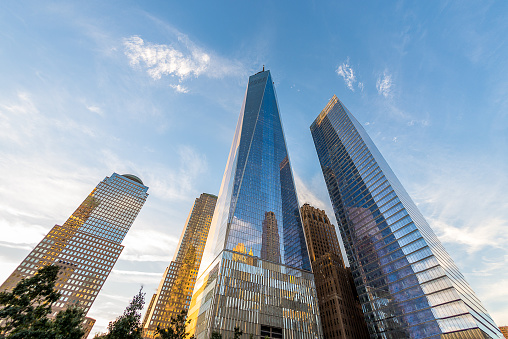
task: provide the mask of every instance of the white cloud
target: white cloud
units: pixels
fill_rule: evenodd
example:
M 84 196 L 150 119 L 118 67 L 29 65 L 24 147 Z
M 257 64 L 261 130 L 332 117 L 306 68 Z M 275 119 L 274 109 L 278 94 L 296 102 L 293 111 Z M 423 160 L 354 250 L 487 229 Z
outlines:
M 181 145 L 178 148 L 178 162 L 174 162 L 175 166 L 169 168 L 156 163 L 150 165 L 134 163 L 130 161 L 124 161 L 115 153 L 108 149 L 102 151 L 103 156 L 101 157 L 109 171 L 116 172 L 126 172 L 137 173 L 150 188 L 150 194 L 159 198 L 172 201 L 179 200 L 185 201 L 192 198 L 195 193 L 195 189 L 196 179 L 208 170 L 208 162 L 206 156 L 200 153 L 191 146 Z
M 210 56 L 206 53 L 197 48 L 193 48 L 185 53 L 177 49 L 170 45 L 165 45 L 146 43 L 138 36 L 133 36 L 124 40 L 125 54 L 129 57 L 131 65 L 137 65 L 142 63 L 148 68 L 147 73 L 154 79 L 160 79 L 162 75 L 171 75 L 183 79 L 191 75 L 198 76 L 206 70 L 210 63 Z
M 440 240 L 446 243 L 453 243 L 463 245 L 465 250 L 470 253 L 474 253 L 485 248 L 503 248 L 508 240 L 508 237 L 504 235 L 507 224 L 508 221 L 493 217 L 484 221 L 481 225 L 476 224 L 458 227 L 449 223 L 445 220 L 439 219 L 429 218 L 429 222 L 432 226 L 439 236 Z
M 385 97 L 390 97 L 392 94 L 392 85 L 393 87 L 392 75 L 389 74 L 387 70 L 383 71 L 383 75 L 378 78 L 376 83 L 376 87 L 379 94 L 383 95 Z
M 176 248 L 179 239 L 165 232 L 165 233 L 154 230 L 137 228 L 135 229 L 131 229 L 124 240 L 125 248 L 119 259 L 131 261 L 159 261 L 169 263 Z
M 322 200 L 317 197 L 313 191 L 309 189 L 299 176 L 295 172 L 294 174 L 295 184 L 298 196 L 299 203 L 302 205 L 307 203 L 315 207 L 320 209 L 325 210 L 327 206 Z
M 363 92 L 364 88 L 364 83 L 363 82 L 359 82 L 358 84 L 358 88 Z
M 95 105 L 87 105 L 86 108 L 90 111 L 99 115 L 99 116 L 103 116 L 104 114 L 101 108 Z
M 424 119 L 420 120 L 413 119 L 406 124 L 409 126 L 420 125 L 424 127 L 426 127 L 430 125 L 430 124 L 429 120 Z
M 354 92 L 354 85 L 356 82 L 356 77 L 352 68 L 349 64 L 349 58 L 337 68 L 336 73 L 340 76 L 342 76 L 347 86 L 350 90 Z M 361 89 L 363 92 L 363 83 L 359 83 L 361 84 Z
M 123 270 L 113 269 L 110 275 L 108 280 L 111 282 L 118 282 L 123 283 L 127 282 L 143 284 L 157 284 L 160 280 L 164 272 L 157 272 L 135 271 L 129 271 Z M 125 297 L 121 297 L 119 298 L 125 299 Z
M 0 134 L 0 142 L 3 139 L 9 142 L 13 142 L 20 145 L 25 145 L 38 130 L 39 123 L 41 118 L 40 113 L 33 101 L 29 93 L 21 91 L 17 93 L 17 100 L 10 100 L 6 103 L 0 103 L 0 130 L 2 131 Z
M 32 225 L 23 223 L 19 221 L 9 220 L 12 218 L 6 218 L 2 217 L 0 220 L 0 229 L 2 232 L 2 242 L 6 242 L 8 247 L 16 247 L 15 244 L 22 245 L 23 248 L 28 244 L 33 247 L 45 236 L 48 231 L 48 227 L 44 227 L 39 225 Z M 4 212 L 3 207 L 0 211 Z
M 221 78 L 225 76 L 239 76 L 243 77 L 248 73 L 240 61 L 226 59 L 205 51 L 190 40 L 186 35 L 179 32 L 175 32 L 175 40 L 170 44 L 158 44 L 144 41 L 140 36 L 133 36 L 123 39 L 123 45 L 131 66 L 140 66 L 146 69 L 147 73 L 155 80 L 161 79 L 164 76 L 177 77 L 180 83 L 190 77 L 196 78 L 202 75 L 212 78 Z M 171 87 L 180 93 L 187 93 L 189 89 L 179 84 L 172 84 Z
M 427 178 L 421 179 L 426 183 L 415 186 L 412 195 L 422 211 L 427 215 L 430 224 L 443 242 L 460 245 L 470 254 L 485 249 L 504 249 L 508 240 L 506 230 L 508 226 L 508 215 L 505 204 L 502 199 L 506 194 L 502 191 L 508 186 L 502 170 L 487 168 L 491 165 L 474 164 L 474 160 L 464 160 L 454 156 L 448 155 L 449 159 L 445 160 L 433 158 L 431 164 L 428 159 L 420 161 L 428 163 L 420 165 L 428 171 Z M 486 160 L 485 164 L 493 164 Z
M 174 89 L 175 89 L 176 92 L 181 93 L 188 93 L 188 89 L 186 87 L 179 85 L 181 84 L 176 85 L 172 84 L 169 86 Z

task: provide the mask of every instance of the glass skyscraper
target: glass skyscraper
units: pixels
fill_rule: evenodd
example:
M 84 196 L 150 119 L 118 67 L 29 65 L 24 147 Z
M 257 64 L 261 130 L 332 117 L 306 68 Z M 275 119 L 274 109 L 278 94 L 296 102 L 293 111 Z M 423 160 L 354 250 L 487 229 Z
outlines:
M 16 269 L 0 287 L 0 291 L 11 290 L 21 279 L 32 277 L 41 266 L 54 264 L 60 267 L 59 275 L 55 286 L 61 294 L 61 298 L 56 302 L 52 310 L 53 314 L 72 305 L 78 305 L 87 313 L 117 260 L 124 247 L 121 243 L 142 207 L 148 195 L 148 189 L 138 177 L 129 174 L 121 175 L 114 173 L 98 184 L 83 202 L 62 226 L 56 224 L 36 247 L 27 256 Z M 93 319 L 87 318 L 85 325 L 88 333 L 93 325 Z
M 453 339 L 502 338 L 501 333 L 488 313 L 398 180 L 361 125 L 334 95 L 310 127 L 328 190 L 333 206 L 371 338 L 440 338 Z
M 247 339 L 251 333 L 256 338 L 268 336 L 272 338 L 322 338 L 314 281 L 301 221 L 300 212 L 272 79 L 269 71 L 262 71 L 250 77 L 247 89 L 228 160 L 189 311 L 190 328 L 198 339 L 208 338 L 214 330 L 230 337 L 235 325 L 245 333 Z
M 170 327 L 171 318 L 177 316 L 182 311 L 187 311 L 189 307 L 197 275 L 217 200 L 217 196 L 205 193 L 202 193 L 200 197 L 196 199 L 189 214 L 184 228 L 173 260 L 167 268 L 159 285 L 157 292 L 152 298 L 143 321 L 143 336 L 146 338 L 153 338 L 157 336 L 156 331 L 158 326 L 162 329 Z

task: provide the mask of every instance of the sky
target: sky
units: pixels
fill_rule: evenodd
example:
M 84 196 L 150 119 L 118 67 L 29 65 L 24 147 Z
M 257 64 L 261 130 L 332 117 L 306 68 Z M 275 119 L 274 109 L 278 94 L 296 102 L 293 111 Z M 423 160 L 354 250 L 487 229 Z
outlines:
M 100 181 L 114 172 L 138 175 L 149 188 L 149 197 L 125 239 L 125 248 L 88 315 L 98 320 L 92 332 L 104 331 L 109 321 L 119 316 L 142 285 L 148 303 L 172 257 L 193 202 L 202 193 L 218 193 L 249 77 L 264 66 L 272 72 L 300 203 L 308 203 L 325 210 L 335 220 L 309 127 L 334 93 L 363 125 L 499 327 L 508 324 L 508 62 L 508 1 L 395 1 L 391 2 L 317 1 L 210 1 L 206 2 L 164 1 L 4 1 L 0 2 L 0 281 L 4 281 L 54 224 L 62 224 Z

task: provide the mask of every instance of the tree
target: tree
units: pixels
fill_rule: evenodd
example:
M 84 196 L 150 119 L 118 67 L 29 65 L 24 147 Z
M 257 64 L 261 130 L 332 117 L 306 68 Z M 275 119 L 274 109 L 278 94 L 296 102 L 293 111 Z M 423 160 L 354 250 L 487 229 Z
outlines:
M 108 332 L 104 334 L 98 334 L 93 338 L 116 339 L 142 339 L 141 315 L 141 311 L 143 308 L 145 301 L 145 293 L 142 293 L 142 286 L 140 290 L 133 298 L 129 305 L 125 310 L 123 314 L 114 321 L 110 322 L 108 326 Z
M 79 339 L 85 334 L 82 325 L 84 314 L 82 310 L 76 307 L 72 307 L 58 313 L 54 319 L 49 318 L 52 306 L 61 296 L 55 289 L 55 282 L 58 277 L 59 266 L 52 265 L 41 267 L 34 276 L 20 281 L 11 292 L 0 292 L 0 338 L 19 339 L 17 338 L 30 339 L 40 338 L 49 339 L 58 339 L 62 338 Z
M 214 331 L 215 332 L 212 332 L 210 339 L 222 339 L 222 335 L 218 332 Z
M 165 329 L 161 329 L 158 325 L 156 332 L 158 334 L 157 339 L 184 339 L 190 334 L 186 332 L 186 324 L 191 321 L 186 321 L 187 311 L 182 310 L 180 314 L 172 317 L 170 321 L 170 326 Z M 195 339 L 194 334 L 188 338 L 191 339 Z
M 240 339 L 243 333 L 243 331 L 237 326 L 235 327 L 234 328 L 234 339 Z
M 52 323 L 53 330 L 55 339 L 80 339 L 84 336 L 85 332 L 82 327 L 84 316 L 84 312 L 81 308 L 73 306 L 59 312 L 56 316 Z

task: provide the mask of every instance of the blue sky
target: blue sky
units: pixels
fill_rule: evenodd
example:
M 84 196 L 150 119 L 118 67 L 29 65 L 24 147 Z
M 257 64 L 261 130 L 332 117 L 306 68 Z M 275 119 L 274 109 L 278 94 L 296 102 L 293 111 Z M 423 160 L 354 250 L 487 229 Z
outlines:
M 62 224 L 98 182 L 114 172 L 138 174 L 149 188 L 150 196 L 123 244 L 127 246 L 88 315 L 98 319 L 93 332 L 104 330 L 108 322 L 120 314 L 142 283 L 149 299 L 171 258 L 193 200 L 203 192 L 217 194 L 249 76 L 265 66 L 272 71 L 301 204 L 308 202 L 331 213 L 330 203 L 309 130 L 309 126 L 334 93 L 361 122 L 498 324 L 508 325 L 508 178 L 508 43 L 508 3 L 503 1 L 411 2 L 318 2 L 234 1 L 191 3 L 181 2 L 89 1 L 85 3 L 62 1 L 3 1 L 0 5 L 0 275 L 2 282 L 54 224 Z

